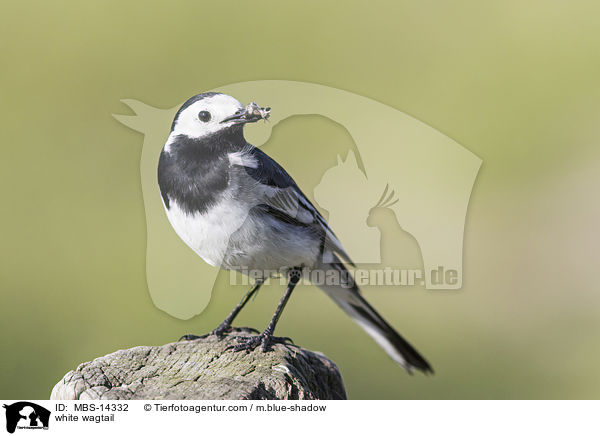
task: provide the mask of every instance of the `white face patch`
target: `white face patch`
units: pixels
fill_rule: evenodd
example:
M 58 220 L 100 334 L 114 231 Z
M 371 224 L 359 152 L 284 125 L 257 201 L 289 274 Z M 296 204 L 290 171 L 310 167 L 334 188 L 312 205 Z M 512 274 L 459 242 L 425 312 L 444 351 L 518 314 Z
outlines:
M 194 103 L 185 109 L 179 116 L 177 120 L 171 136 L 182 135 L 195 139 L 218 132 L 229 127 L 235 123 L 234 121 L 220 123 L 225 119 L 233 115 L 244 107 L 239 101 L 230 96 L 222 94 L 218 94 L 203 99 Z M 210 118 L 206 120 L 207 112 Z

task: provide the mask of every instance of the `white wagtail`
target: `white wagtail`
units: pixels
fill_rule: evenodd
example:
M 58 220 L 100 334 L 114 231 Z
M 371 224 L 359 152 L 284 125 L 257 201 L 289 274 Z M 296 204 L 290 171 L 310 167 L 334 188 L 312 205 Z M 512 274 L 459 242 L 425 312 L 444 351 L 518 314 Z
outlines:
M 270 108 L 262 108 L 253 103 L 245 107 L 233 97 L 224 94 L 208 92 L 194 96 L 184 103 L 175 116 L 169 137 L 161 153 L 158 168 L 158 180 L 162 198 L 169 221 L 182 240 L 209 264 L 226 269 L 265 271 L 263 278 L 259 279 L 226 319 L 211 333 L 221 336 L 230 330 L 232 321 L 272 271 L 280 271 L 288 277 L 288 286 L 269 324 L 263 332 L 236 346 L 234 350 L 251 350 L 260 345 L 265 352 L 274 340 L 275 326 L 303 271 L 319 270 L 337 275 L 338 282 L 328 280 L 318 286 L 351 317 L 399 364 L 411 373 L 415 369 L 428 373 L 433 371 L 427 361 L 380 316 L 362 296 L 343 262 L 353 264 L 325 220 L 283 168 L 261 150 L 246 142 L 243 133 L 244 124 L 268 118 Z

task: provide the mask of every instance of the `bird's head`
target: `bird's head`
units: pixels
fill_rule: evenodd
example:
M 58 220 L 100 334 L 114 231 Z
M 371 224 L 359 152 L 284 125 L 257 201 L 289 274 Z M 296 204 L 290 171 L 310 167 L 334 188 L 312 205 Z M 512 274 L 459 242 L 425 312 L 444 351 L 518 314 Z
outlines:
M 244 124 L 269 118 L 270 108 L 261 108 L 255 103 L 251 103 L 244 107 L 237 99 L 225 94 L 209 92 L 194 96 L 184 103 L 175 116 L 171 129 L 172 134 L 185 136 L 196 139 L 215 134 L 241 131 Z

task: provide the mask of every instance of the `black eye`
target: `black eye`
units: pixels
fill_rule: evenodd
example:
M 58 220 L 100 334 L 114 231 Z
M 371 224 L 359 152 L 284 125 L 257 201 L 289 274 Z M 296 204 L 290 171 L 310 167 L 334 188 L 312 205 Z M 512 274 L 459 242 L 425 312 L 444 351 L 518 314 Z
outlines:
M 211 120 L 211 114 L 207 111 L 202 111 L 198 113 L 198 117 L 200 121 L 205 122 L 207 122 Z

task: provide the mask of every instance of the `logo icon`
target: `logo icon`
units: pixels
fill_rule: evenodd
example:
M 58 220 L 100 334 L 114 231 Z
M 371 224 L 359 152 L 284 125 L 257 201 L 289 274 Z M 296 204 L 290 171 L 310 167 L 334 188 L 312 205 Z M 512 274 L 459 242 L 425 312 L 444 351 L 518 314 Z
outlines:
M 326 213 L 325 217 L 357 267 L 368 274 L 366 284 L 361 281 L 361 286 L 379 283 L 379 276 L 391 275 L 394 283 L 421 286 L 426 289 L 461 289 L 463 273 L 463 238 L 469 200 L 482 160 L 452 139 L 433 128 L 395 108 L 351 92 L 312 83 L 281 80 L 261 80 L 231 84 L 212 90 L 234 96 L 241 101 L 267 102 L 273 109 L 268 123 L 245 133 L 249 142 L 259 148 L 268 142 L 276 127 L 286 119 L 305 115 L 321 117 L 345 129 L 354 144 L 341 153 L 323 145 L 320 152 L 321 160 L 334 164 L 324 171 L 316 185 L 302 184 L 306 194 Z M 211 298 L 210 292 L 198 292 L 199 288 L 212 290 L 220 270 L 203 261 L 174 234 L 165 214 L 156 178 L 158 159 L 179 105 L 166 109 L 158 109 L 136 100 L 122 100 L 135 115 L 113 115 L 119 122 L 145 135 L 139 163 L 147 226 L 146 271 L 148 287 L 154 304 L 174 317 L 188 319 L 202 312 Z
M 22 401 L 7 405 L 2 405 L 6 410 L 6 428 L 9 433 L 14 433 L 16 429 L 48 429 L 51 412 L 43 407 L 31 402 Z

